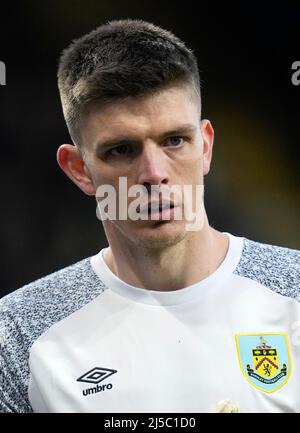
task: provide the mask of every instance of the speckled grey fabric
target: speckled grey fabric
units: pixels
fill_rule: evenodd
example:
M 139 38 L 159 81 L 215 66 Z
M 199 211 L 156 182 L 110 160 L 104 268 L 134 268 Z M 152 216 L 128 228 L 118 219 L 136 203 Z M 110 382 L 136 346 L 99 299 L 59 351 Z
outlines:
M 32 412 L 28 397 L 29 371 L 28 361 L 30 348 L 35 340 L 55 323 L 70 315 L 92 300 L 104 291 L 105 287 L 92 269 L 89 257 L 75 264 L 60 270 L 25 286 L 8 295 L 0 300 L 0 412 Z
M 240 261 L 234 273 L 241 276 L 249 278 L 265 286 L 279 294 L 300 300 L 300 250 L 260 243 L 244 238 L 244 244 Z

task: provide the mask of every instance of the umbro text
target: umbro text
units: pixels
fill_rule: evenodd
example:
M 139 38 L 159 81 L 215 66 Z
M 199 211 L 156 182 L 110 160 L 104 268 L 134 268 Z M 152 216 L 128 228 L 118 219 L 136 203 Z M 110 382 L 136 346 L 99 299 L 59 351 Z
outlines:
M 86 396 L 93 394 L 98 393 L 103 391 L 112 389 L 113 385 L 110 383 L 108 384 L 98 385 L 94 387 L 88 388 L 82 391 L 83 395 Z

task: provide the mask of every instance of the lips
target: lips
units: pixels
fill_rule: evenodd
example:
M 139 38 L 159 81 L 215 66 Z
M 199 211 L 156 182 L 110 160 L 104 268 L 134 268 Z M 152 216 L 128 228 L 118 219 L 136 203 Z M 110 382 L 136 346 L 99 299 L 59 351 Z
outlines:
M 166 209 L 170 209 L 174 208 L 174 206 L 173 202 L 165 201 L 161 201 L 163 202 L 150 202 L 146 205 L 141 208 L 140 212 L 143 213 L 148 213 L 162 211 Z

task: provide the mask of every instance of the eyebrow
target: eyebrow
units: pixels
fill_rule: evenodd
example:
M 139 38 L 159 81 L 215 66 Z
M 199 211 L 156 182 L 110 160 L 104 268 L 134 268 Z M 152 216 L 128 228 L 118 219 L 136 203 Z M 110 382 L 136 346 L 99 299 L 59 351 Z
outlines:
M 119 135 L 119 136 L 111 138 L 104 140 L 100 140 L 96 142 L 96 148 L 95 146 L 96 151 L 104 151 L 111 147 L 116 146 L 130 144 L 139 144 L 141 141 L 130 137 L 126 135 Z M 165 132 L 159 136 L 160 140 L 173 135 L 182 135 L 194 133 L 197 129 L 196 125 L 190 124 L 183 124 L 171 130 Z

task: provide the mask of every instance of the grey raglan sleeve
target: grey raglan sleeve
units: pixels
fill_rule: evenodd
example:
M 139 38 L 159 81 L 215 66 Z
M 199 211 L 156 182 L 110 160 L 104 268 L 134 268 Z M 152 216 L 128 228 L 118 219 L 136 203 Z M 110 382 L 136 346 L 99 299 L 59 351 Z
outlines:
M 26 349 L 26 337 L 20 332 L 11 312 L 7 311 L 7 303 L 0 300 L 0 412 L 12 412 L 23 413 L 32 412 L 27 393 L 29 377 L 28 356 L 28 352 Z
M 0 299 L 0 412 L 15 412 L 22 413 L 33 412 L 28 395 L 28 389 L 30 376 L 29 361 L 30 350 L 35 341 L 48 329 L 54 324 L 63 319 L 91 301 L 103 291 L 105 287 L 90 265 L 90 258 L 86 258 L 75 264 L 62 269 L 33 282 Z

